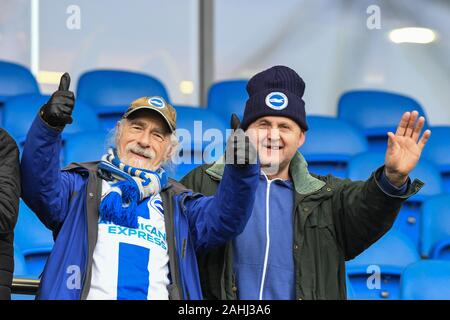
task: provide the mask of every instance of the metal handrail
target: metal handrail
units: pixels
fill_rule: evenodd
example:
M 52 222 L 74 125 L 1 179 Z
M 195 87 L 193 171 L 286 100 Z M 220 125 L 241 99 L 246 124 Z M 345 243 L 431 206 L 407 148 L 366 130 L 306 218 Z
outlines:
M 37 293 L 40 282 L 40 280 L 36 279 L 19 278 L 15 278 L 13 279 L 12 288 L 12 293 L 15 294 L 36 295 Z

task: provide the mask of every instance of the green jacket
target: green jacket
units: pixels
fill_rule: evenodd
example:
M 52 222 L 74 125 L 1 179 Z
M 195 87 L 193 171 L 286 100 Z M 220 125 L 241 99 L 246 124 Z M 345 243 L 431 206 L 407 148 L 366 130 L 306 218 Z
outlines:
M 294 185 L 294 239 L 292 251 L 294 256 L 295 276 L 295 290 L 297 299 L 346 299 L 346 284 L 345 261 L 353 259 L 385 234 L 392 226 L 403 202 L 420 190 L 424 183 L 417 179 L 412 182 L 408 179 L 408 187 L 405 196 L 395 196 L 387 194 L 381 189 L 375 176 L 379 179 L 383 166 L 376 170 L 367 181 L 352 181 L 348 179 L 340 179 L 331 175 L 319 176 L 309 173 L 306 162 L 301 154 L 297 153 L 292 160 L 290 166 L 290 176 Z M 204 299 L 219 299 L 223 300 L 236 299 L 238 294 L 233 272 L 232 249 L 231 242 L 225 245 L 198 257 Z M 212 165 L 205 165 L 198 167 L 185 176 L 181 181 L 188 188 L 206 195 L 214 194 L 222 177 L 224 165 L 218 161 Z

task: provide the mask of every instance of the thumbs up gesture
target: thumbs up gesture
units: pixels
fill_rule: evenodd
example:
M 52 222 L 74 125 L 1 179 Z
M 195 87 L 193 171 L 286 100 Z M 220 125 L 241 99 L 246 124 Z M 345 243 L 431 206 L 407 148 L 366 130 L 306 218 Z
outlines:
M 62 130 L 66 124 L 71 124 L 73 121 L 72 117 L 72 113 L 74 106 L 75 100 L 73 92 L 69 91 L 70 81 L 70 77 L 68 73 L 64 73 L 61 78 L 58 90 L 54 92 L 47 103 L 41 108 L 40 113 L 41 117 L 47 124 L 51 126 Z
M 231 127 L 233 131 L 227 143 L 225 154 L 225 160 L 227 164 L 232 164 L 238 166 L 242 166 L 250 164 L 257 164 L 257 152 L 255 148 L 249 138 L 240 127 L 240 120 L 234 113 L 231 118 Z

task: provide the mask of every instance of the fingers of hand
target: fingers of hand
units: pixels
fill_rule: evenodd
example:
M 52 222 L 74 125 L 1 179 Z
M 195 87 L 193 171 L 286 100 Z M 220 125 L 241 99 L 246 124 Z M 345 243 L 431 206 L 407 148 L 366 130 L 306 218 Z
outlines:
M 56 105 L 64 105 L 73 108 L 74 103 L 74 99 L 70 97 L 59 95 L 54 95 L 51 100 L 51 104 Z
M 388 132 L 388 148 L 393 148 L 396 142 L 395 141 L 395 136 L 392 132 Z
M 400 121 L 396 131 L 396 135 L 404 136 L 406 131 L 411 114 L 410 112 L 405 112 L 402 117 Z
M 431 135 L 431 131 L 430 130 L 426 130 L 423 134 L 420 140 L 419 140 L 418 144 L 421 150 L 424 148 Z
M 64 104 L 56 104 L 52 106 L 51 114 L 49 116 L 56 125 L 60 125 L 71 124 L 73 121 L 71 114 L 72 116 L 72 107 Z
M 418 113 L 417 111 L 413 111 L 411 114 L 407 127 L 406 131 L 405 132 L 405 136 L 408 137 L 412 137 L 413 132 L 416 125 L 416 121 L 418 117 Z
M 231 143 L 229 143 L 231 147 L 229 151 L 233 156 L 227 158 L 227 163 L 231 163 L 241 165 L 248 164 L 252 164 L 256 163 L 256 150 L 250 140 L 248 136 L 246 136 L 242 130 L 238 129 L 235 134 L 231 137 Z
M 412 137 L 415 142 L 417 142 L 419 138 L 419 136 L 424 126 L 425 122 L 425 118 L 421 116 L 418 120 L 412 134 Z
M 57 91 L 53 93 L 52 97 L 65 97 L 70 98 L 74 100 L 75 98 L 74 93 L 71 91 Z

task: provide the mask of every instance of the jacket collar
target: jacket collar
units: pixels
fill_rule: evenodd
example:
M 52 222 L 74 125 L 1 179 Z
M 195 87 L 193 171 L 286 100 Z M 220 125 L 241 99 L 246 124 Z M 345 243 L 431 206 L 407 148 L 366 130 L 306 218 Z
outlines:
M 327 183 L 314 177 L 310 174 L 307 168 L 307 163 L 306 161 L 300 152 L 297 152 L 292 159 L 290 165 L 290 175 L 293 181 L 294 187 L 297 193 L 304 195 L 309 194 L 315 192 L 319 190 Z M 223 157 L 218 160 L 210 167 L 205 172 L 214 178 L 219 180 L 222 178 L 225 166 Z

